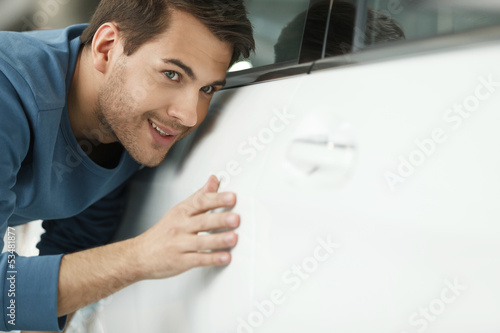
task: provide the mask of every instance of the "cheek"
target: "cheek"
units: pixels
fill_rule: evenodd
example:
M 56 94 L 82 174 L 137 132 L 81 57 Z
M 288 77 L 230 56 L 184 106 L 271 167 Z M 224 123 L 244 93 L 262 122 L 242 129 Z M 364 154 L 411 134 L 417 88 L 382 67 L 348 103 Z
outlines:
M 140 87 L 135 87 L 130 90 L 124 91 L 124 95 L 128 95 L 123 99 L 128 101 L 129 109 L 134 114 L 160 109 L 161 105 L 165 104 L 165 95 L 139 86 Z
M 144 106 L 153 105 L 155 101 L 158 101 L 165 98 L 161 93 L 162 92 L 161 85 L 150 75 L 145 75 L 132 78 L 128 81 L 125 91 L 123 93 L 128 95 L 128 99 L 132 102 L 134 106 L 139 107 Z
M 201 102 L 200 102 L 198 107 L 197 114 L 197 126 L 198 126 L 203 122 L 207 115 L 209 106 L 209 103 Z

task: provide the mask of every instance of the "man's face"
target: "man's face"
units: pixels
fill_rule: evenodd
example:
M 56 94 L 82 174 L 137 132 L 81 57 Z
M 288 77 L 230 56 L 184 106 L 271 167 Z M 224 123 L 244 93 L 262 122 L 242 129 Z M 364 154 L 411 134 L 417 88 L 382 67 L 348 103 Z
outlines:
M 129 153 L 137 162 L 149 166 L 155 166 L 161 163 L 172 145 L 188 134 L 204 120 L 213 94 L 224 85 L 225 77 L 232 55 L 232 47 L 227 43 L 220 41 L 204 25 L 189 14 L 181 11 L 173 11 L 168 30 L 140 47 L 130 56 L 121 53 L 110 66 L 111 70 L 106 74 L 104 83 L 100 89 L 95 111 L 100 122 L 111 131 L 114 140 L 118 139 Z

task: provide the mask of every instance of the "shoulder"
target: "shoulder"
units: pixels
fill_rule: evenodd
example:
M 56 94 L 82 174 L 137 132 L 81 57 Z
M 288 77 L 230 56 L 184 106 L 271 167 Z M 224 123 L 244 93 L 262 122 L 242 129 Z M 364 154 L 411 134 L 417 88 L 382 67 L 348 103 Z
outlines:
M 33 99 L 39 111 L 44 110 L 64 107 L 66 100 L 66 93 L 72 74 L 80 45 L 79 37 L 87 25 L 77 25 L 59 30 L 45 30 L 30 32 L 0 32 L 0 71 L 7 77 L 22 99 Z

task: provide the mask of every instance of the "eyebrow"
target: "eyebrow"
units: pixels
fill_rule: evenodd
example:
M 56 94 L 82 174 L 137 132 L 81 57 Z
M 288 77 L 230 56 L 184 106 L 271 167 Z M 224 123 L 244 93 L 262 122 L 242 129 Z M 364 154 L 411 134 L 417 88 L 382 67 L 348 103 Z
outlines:
M 192 80 L 197 80 L 196 76 L 191 68 L 180 60 L 178 59 L 162 59 L 164 63 L 169 64 L 173 64 L 177 66 L 183 70 Z M 224 80 L 221 80 L 215 81 L 208 85 L 215 86 L 225 86 L 226 82 L 225 78 Z
M 163 62 L 169 64 L 173 64 L 181 68 L 191 79 L 196 80 L 196 77 L 192 69 L 181 61 L 182 60 L 174 59 L 163 59 Z

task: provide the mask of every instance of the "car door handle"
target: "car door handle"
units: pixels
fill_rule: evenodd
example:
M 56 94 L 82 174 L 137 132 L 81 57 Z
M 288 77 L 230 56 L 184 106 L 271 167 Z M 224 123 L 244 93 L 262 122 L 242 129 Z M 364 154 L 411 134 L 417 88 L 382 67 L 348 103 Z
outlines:
M 287 147 L 285 168 L 287 171 L 287 178 L 293 183 L 311 186 L 315 188 L 336 186 L 347 181 L 352 173 L 354 169 L 357 153 L 356 144 L 348 137 L 342 138 L 338 135 L 334 136 L 323 135 L 313 136 L 297 137 L 290 142 Z
M 305 174 L 312 174 L 318 171 L 339 171 L 348 168 L 354 155 L 355 147 L 352 143 L 335 141 L 323 136 L 319 137 L 297 138 L 292 141 L 287 150 L 287 159 L 291 165 Z

